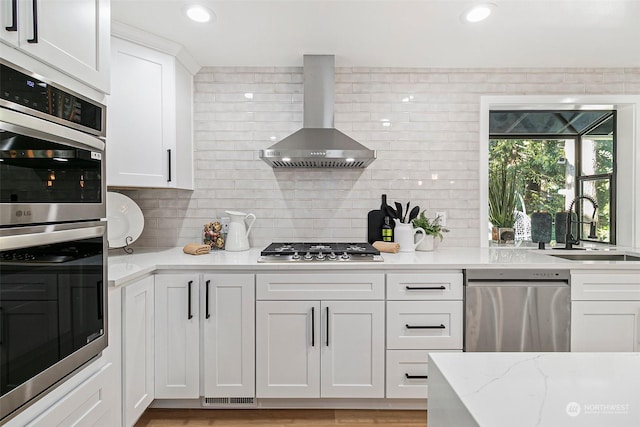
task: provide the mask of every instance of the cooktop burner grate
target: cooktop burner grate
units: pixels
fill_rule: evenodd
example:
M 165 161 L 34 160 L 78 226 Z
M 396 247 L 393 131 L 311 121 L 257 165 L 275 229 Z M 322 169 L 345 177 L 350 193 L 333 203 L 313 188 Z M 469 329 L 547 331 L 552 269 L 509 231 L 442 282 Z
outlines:
M 378 250 L 368 243 L 306 243 L 272 243 L 262 251 L 258 262 L 315 262 L 320 261 L 359 262 L 384 261 Z

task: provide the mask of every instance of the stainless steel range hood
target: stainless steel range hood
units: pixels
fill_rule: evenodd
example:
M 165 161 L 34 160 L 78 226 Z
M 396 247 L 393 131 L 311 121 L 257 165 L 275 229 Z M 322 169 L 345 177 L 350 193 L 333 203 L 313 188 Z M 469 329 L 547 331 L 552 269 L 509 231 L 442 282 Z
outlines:
M 270 147 L 264 150 L 260 150 L 259 157 L 274 168 L 366 168 L 376 157 L 376 150 L 371 150 L 334 128 L 334 79 L 335 57 L 331 55 L 304 55 L 304 66 L 303 70 L 304 84 L 304 113 L 303 128 Z

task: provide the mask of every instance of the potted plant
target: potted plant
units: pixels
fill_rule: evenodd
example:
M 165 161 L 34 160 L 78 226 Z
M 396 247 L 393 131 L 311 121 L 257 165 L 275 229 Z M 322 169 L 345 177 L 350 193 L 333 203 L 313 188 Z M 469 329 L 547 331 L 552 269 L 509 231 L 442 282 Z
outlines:
M 515 213 L 517 198 L 516 170 L 503 163 L 491 169 L 489 175 L 489 219 L 492 225 L 492 240 L 501 243 L 513 243 L 515 234 L 514 228 L 515 220 Z
M 420 215 L 412 221 L 414 228 L 421 228 L 424 230 L 427 237 L 416 247 L 417 250 L 424 251 L 430 251 L 434 249 L 435 245 L 435 238 L 438 237 L 442 242 L 443 238 L 443 233 L 449 232 L 449 230 L 441 224 L 441 217 L 439 216 L 432 220 L 426 217 L 426 211 L 422 211 Z

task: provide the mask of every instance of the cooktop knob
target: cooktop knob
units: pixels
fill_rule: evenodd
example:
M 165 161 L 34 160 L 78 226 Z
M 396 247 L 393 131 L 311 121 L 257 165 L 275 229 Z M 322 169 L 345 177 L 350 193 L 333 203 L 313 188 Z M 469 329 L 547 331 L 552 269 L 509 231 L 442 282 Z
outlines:
M 317 260 L 323 260 L 325 259 L 325 255 L 321 252 L 320 251 L 316 257 Z
M 304 255 L 304 259 L 307 260 L 312 260 L 313 258 L 313 257 L 310 252 L 308 252 Z
M 335 260 L 337 257 L 335 253 L 333 252 L 332 252 L 328 255 L 328 259 L 331 260 Z
M 341 256 L 342 259 L 346 260 L 350 259 L 350 255 L 346 252 L 344 252 Z
M 292 254 L 292 259 L 295 260 L 299 260 L 301 258 L 299 254 L 297 253 L 299 252 L 294 252 L 293 256 Z

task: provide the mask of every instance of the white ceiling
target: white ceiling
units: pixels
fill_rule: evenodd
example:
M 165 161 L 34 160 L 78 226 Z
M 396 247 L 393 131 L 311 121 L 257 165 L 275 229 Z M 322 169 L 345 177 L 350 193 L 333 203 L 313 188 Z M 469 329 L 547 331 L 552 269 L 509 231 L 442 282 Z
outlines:
M 302 66 L 302 54 L 335 54 L 337 66 L 438 67 L 640 67 L 640 0 L 488 0 L 496 5 L 493 14 L 485 21 L 475 24 L 463 23 L 459 15 L 476 2 L 463 0 L 112 0 L 112 19 L 182 44 L 201 66 Z M 197 24 L 188 20 L 182 10 L 187 3 L 201 3 L 216 13 L 215 23 Z

